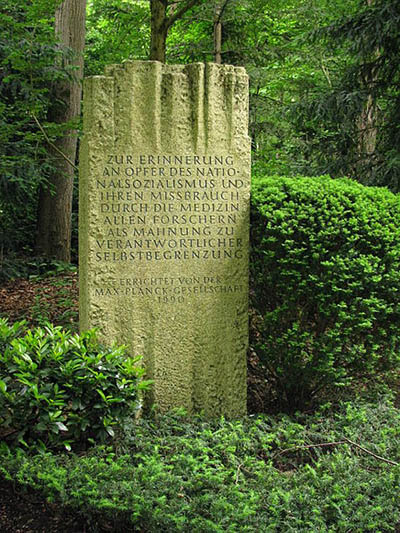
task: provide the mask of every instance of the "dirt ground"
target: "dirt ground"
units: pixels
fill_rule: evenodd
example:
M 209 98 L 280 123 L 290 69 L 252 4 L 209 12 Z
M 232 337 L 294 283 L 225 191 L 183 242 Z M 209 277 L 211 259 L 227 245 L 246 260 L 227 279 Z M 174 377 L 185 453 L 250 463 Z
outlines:
M 84 533 L 87 531 L 85 523 L 73 513 L 64 509 L 60 509 L 56 506 L 46 502 L 37 495 L 30 492 L 23 492 L 21 488 L 15 487 L 13 483 L 4 480 L 0 478 L 0 533 Z

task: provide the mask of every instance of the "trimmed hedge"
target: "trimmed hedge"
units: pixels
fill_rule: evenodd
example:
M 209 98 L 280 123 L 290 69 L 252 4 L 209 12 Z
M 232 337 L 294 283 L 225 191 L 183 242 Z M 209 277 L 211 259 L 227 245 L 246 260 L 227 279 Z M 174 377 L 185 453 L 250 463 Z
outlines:
M 259 315 L 257 333 L 252 341 L 254 347 L 267 370 L 268 378 L 285 405 L 290 408 L 303 408 L 328 387 L 347 385 L 354 379 L 369 380 L 376 374 L 397 367 L 400 360 L 400 198 L 385 189 L 366 187 L 347 179 L 333 179 L 323 176 L 318 178 L 299 177 L 295 178 L 268 177 L 255 181 L 252 202 L 252 259 L 251 263 L 253 287 L 252 302 Z

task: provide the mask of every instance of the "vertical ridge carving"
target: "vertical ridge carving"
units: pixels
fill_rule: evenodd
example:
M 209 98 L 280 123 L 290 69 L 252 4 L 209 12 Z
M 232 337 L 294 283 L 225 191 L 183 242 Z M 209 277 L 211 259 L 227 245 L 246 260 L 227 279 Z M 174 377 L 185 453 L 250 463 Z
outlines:
M 234 67 L 225 65 L 218 65 L 210 62 L 206 67 L 205 108 L 206 106 L 205 120 L 206 130 L 208 135 L 207 144 L 207 149 L 212 152 L 213 146 L 217 145 L 221 146 L 221 142 L 225 147 L 225 151 L 229 150 L 233 133 L 232 114 L 237 112 L 232 103 L 234 87 L 233 82 L 233 77 Z
M 83 137 L 80 147 L 79 194 L 80 232 L 82 236 L 79 240 L 80 296 L 79 302 L 81 327 L 89 329 L 91 321 L 91 314 L 93 307 L 89 285 L 93 280 L 93 273 L 91 269 L 92 255 L 92 245 L 93 229 L 96 224 L 96 215 L 90 209 L 91 204 L 96 201 L 92 176 L 101 174 L 104 157 L 104 151 L 112 151 L 114 140 L 114 127 L 113 104 L 114 81 L 112 77 L 100 76 L 95 76 L 84 81 L 83 94 L 83 128 L 86 133 Z
M 127 61 L 120 65 L 111 65 L 105 69 L 107 76 L 92 78 L 85 82 L 84 119 L 84 136 L 81 146 L 80 221 L 81 288 L 81 328 L 98 326 L 105 342 L 115 341 L 128 345 L 128 355 L 142 355 L 149 379 L 155 379 L 151 398 L 162 412 L 176 406 L 205 411 L 209 415 L 239 416 L 246 410 L 245 386 L 247 329 L 248 230 L 250 169 L 249 140 L 247 133 L 247 78 L 244 69 L 215 64 L 165 65 L 158 62 Z
M 161 106 L 162 120 L 162 147 L 165 152 L 173 152 L 176 146 L 180 146 L 182 151 L 189 151 L 193 150 L 193 133 L 192 110 L 190 99 L 191 90 L 189 80 L 184 67 L 180 65 L 174 66 L 164 66 L 162 81 L 162 102 Z
M 194 63 L 196 64 L 187 65 L 185 69 L 187 73 L 189 84 L 191 97 L 190 99 L 191 103 L 192 131 L 192 142 L 194 149 L 197 153 L 204 153 L 206 141 L 205 138 L 204 113 L 204 72 L 205 68 L 203 63 Z
M 230 150 L 234 148 L 233 144 L 235 132 L 235 119 L 236 115 L 235 102 L 235 75 L 233 67 L 231 67 L 226 71 L 225 78 L 225 87 L 226 109 L 227 128 L 228 138 L 228 145 Z
M 234 107 L 236 111 L 234 115 L 235 119 L 234 130 L 235 144 L 236 144 L 235 148 L 239 153 L 248 152 L 250 145 L 250 138 L 248 135 L 248 109 L 249 105 L 248 90 L 248 77 L 244 68 L 242 67 L 235 67 L 235 77 L 234 100 Z
M 135 94 L 133 98 L 135 106 L 135 113 L 142 115 L 141 126 L 143 129 L 143 143 L 147 148 L 156 153 L 161 151 L 161 94 L 162 72 L 162 64 L 157 61 L 145 61 L 140 63 L 141 69 L 138 71 L 133 61 L 130 65 L 130 69 L 133 73 L 140 73 L 137 85 L 133 84 L 134 89 L 136 88 Z M 134 135 L 131 142 L 135 142 Z
M 118 90 L 121 94 L 116 94 L 120 104 L 118 108 L 118 121 L 123 140 L 126 144 L 125 151 L 131 150 L 133 145 L 138 151 L 160 151 L 160 107 L 161 67 L 161 63 L 154 61 L 124 61 L 119 79 Z M 120 71 L 116 71 L 117 76 Z

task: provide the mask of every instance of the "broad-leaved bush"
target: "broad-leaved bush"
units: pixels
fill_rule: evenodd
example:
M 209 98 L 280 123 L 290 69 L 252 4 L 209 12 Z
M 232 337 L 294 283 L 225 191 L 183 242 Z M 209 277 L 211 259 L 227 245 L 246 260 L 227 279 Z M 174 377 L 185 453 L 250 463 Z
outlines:
M 129 357 L 124 347 L 105 347 L 99 343 L 93 330 L 79 335 L 63 331 L 60 327 L 48 326 L 27 331 L 23 322 L 10 326 L 5 319 L 0 319 L 0 435 L 8 444 L 46 449 L 72 448 L 81 449 L 95 442 L 103 442 L 113 436 L 127 418 L 133 417 L 140 406 L 139 389 L 146 387 L 149 383 L 140 379 L 143 373 L 137 358 Z

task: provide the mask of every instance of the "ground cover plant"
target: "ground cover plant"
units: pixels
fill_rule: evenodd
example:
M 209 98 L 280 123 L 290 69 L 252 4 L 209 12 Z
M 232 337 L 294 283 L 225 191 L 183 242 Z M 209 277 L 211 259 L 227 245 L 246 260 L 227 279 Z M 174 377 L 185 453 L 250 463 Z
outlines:
M 78 275 L 76 266 L 58 261 L 48 261 L 41 259 L 18 259 L 14 257 L 0 263 L 0 318 L 7 318 L 10 323 L 17 321 L 25 320 L 29 327 L 43 326 L 50 322 L 54 325 L 61 326 L 65 329 L 74 332 L 78 332 Z
M 360 402 L 343 404 L 335 413 L 326 409 L 312 415 L 270 417 L 266 415 L 246 418 L 240 421 L 214 420 L 188 417 L 178 412 L 132 423 L 124 438 L 112 447 L 96 447 L 85 455 L 56 455 L 48 453 L 32 456 L 22 453 L 13 454 L 3 449 L 0 469 L 3 475 L 39 492 L 55 505 L 75 510 L 78 516 L 86 519 L 88 531 L 144 531 L 247 532 L 308 531 L 335 532 L 396 531 L 400 524 L 400 510 L 398 504 L 400 473 L 400 412 L 387 400 L 373 405 Z

